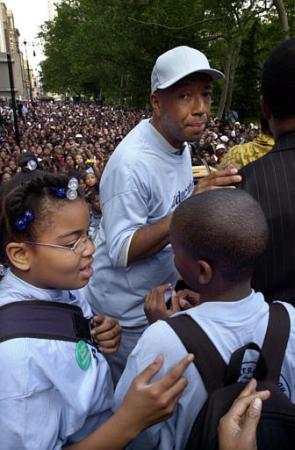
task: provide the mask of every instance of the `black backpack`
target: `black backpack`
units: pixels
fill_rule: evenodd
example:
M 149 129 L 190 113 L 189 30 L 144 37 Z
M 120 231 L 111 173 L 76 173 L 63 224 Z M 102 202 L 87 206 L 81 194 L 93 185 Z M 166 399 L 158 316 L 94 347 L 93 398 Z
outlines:
M 228 410 L 245 385 L 237 381 L 240 377 L 243 358 L 247 349 L 254 349 L 260 353 L 253 376 L 258 382 L 257 390 L 270 389 L 271 397 L 263 403 L 262 415 L 257 430 L 257 442 L 258 450 L 295 450 L 295 405 L 290 402 L 287 397 L 279 388 L 279 378 L 290 331 L 290 320 L 288 312 L 281 303 L 272 303 L 270 307 L 269 321 L 264 341 L 261 350 L 255 342 L 238 349 L 232 354 L 229 364 L 227 366 L 215 346 L 198 324 L 189 315 L 181 315 L 168 319 L 167 322 L 179 337 L 188 351 L 195 355 L 194 363 L 203 381 L 208 394 L 208 398 L 193 424 L 185 450 L 218 450 L 218 441 L 217 430 L 220 419 Z

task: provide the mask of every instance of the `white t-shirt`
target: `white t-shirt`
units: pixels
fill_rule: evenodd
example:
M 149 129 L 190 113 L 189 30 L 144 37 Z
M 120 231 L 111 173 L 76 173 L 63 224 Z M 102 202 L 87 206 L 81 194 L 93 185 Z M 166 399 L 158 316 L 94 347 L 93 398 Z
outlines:
M 153 126 L 147 118 L 136 126 L 125 138 L 116 149 L 105 168 L 100 184 L 100 198 L 102 217 L 94 260 L 94 274 L 85 290 L 86 297 L 95 313 L 109 315 L 118 319 L 122 325 L 130 327 L 141 326 L 147 323 L 143 310 L 143 299 L 151 288 L 167 283 L 175 283 L 178 276 L 174 263 L 173 251 L 170 244 L 153 256 L 145 258 L 126 267 L 128 245 L 134 232 L 138 229 L 155 223 L 173 211 L 180 202 L 191 195 L 193 188 L 193 182 L 189 149 L 186 147 L 182 155 L 176 153 L 176 151 Z
M 186 311 L 202 328 L 214 344 L 224 360 L 228 365 L 231 354 L 237 349 L 251 342 L 256 342 L 260 348 L 264 339 L 269 317 L 269 305 L 265 302 L 263 294 L 252 291 L 251 295 L 237 302 L 206 302 L 198 306 Z M 194 421 L 206 400 L 207 393 L 196 366 L 192 363 L 187 369 L 184 375 L 188 379 L 188 384 L 179 401 L 176 409 L 172 417 L 166 421 L 150 427 L 137 438 L 128 448 L 135 450 L 180 450 L 184 448 Z M 159 379 L 182 358 L 187 354 L 186 349 L 171 327 L 165 321 L 158 321 L 147 329 L 139 340 L 137 345 L 129 356 L 126 367 L 115 391 L 115 405 L 117 409 L 135 376 L 144 369 L 161 353 L 164 357 L 164 363 L 154 379 Z M 283 303 L 289 313 L 291 324 L 290 335 L 280 376 L 280 387 L 292 402 L 295 403 L 295 309 L 291 304 Z M 251 378 L 257 359 L 258 353 L 252 350 L 246 352 L 242 365 L 241 378 L 245 381 Z

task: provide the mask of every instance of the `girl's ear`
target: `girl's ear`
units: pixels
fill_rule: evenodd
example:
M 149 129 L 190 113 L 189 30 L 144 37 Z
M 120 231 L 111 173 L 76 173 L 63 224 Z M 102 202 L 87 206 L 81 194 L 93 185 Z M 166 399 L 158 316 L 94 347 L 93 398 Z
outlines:
M 28 247 L 25 243 L 11 242 L 9 242 L 6 247 L 6 254 L 12 266 L 13 266 L 22 271 L 27 271 L 30 269 L 31 265 L 31 253 Z
M 213 273 L 212 268 L 208 262 L 204 260 L 198 260 L 199 270 L 199 276 L 198 274 L 199 280 L 199 284 L 203 285 L 207 285 L 211 281 Z

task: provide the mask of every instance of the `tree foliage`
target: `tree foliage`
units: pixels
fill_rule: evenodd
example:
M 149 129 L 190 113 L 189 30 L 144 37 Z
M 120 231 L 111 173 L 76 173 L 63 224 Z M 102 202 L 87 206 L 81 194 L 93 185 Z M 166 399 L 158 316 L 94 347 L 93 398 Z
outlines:
M 151 69 L 157 56 L 167 50 L 178 45 L 188 45 L 199 49 L 207 55 L 213 66 L 224 71 L 226 75 L 226 81 L 215 86 L 219 99 L 219 105 L 214 105 L 220 116 L 233 105 L 237 108 L 242 105 L 242 96 L 247 99 L 245 114 L 252 115 L 257 113 L 259 86 L 259 73 L 263 59 L 272 47 L 284 38 L 281 19 L 274 3 L 282 3 L 287 14 L 289 34 L 294 33 L 295 15 L 294 0 L 279 2 L 251 0 L 154 0 L 65 0 L 57 6 L 57 14 L 54 20 L 45 23 L 40 34 L 44 42 L 44 52 L 46 58 L 42 64 L 42 78 L 45 89 L 58 93 L 81 94 L 97 97 L 101 95 L 116 103 L 126 102 L 132 105 L 146 105 L 149 94 Z

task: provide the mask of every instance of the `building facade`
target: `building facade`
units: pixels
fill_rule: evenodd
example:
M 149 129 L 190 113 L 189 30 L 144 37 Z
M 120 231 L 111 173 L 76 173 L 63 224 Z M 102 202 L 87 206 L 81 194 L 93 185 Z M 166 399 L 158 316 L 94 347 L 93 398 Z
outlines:
M 11 57 L 14 79 L 15 95 L 17 99 L 22 100 L 29 98 L 29 92 L 26 80 L 24 61 L 22 53 L 19 47 L 19 39 L 20 35 L 18 29 L 15 28 L 13 15 L 12 11 L 8 10 L 5 3 L 0 3 L 0 98 L 11 98 L 11 87 L 9 77 L 7 58 L 7 53 L 9 53 Z

